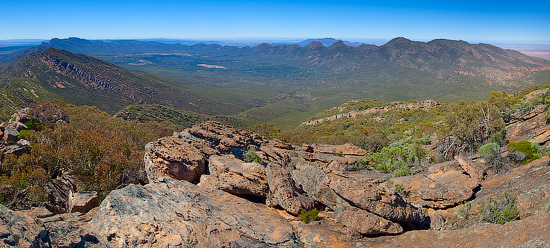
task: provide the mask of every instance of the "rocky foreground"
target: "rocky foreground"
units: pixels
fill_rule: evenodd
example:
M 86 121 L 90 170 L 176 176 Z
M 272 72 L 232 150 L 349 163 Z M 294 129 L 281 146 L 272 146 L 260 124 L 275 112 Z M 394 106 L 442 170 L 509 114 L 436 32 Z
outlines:
M 274 246 L 291 247 L 550 247 L 550 169 L 548 156 L 499 174 L 490 173 L 484 160 L 477 156 L 465 157 L 456 156 L 454 161 L 436 164 L 424 163 L 413 170 L 413 175 L 388 179 L 388 175 L 371 169 L 355 170 L 366 151 L 353 145 L 306 145 L 298 147 L 214 122 L 206 122 L 148 144 L 146 148 L 145 163 L 149 183 L 145 185 L 132 185 L 113 191 L 97 207 L 97 198 L 84 192 L 68 193 L 69 213 L 54 215 L 41 207 L 23 211 L 12 211 L 0 205 L 0 246 L 37 247 L 266 247 Z M 479 208 L 482 201 L 508 191 L 517 197 L 520 219 L 502 225 L 476 222 L 461 215 L 462 204 L 468 200 L 472 209 Z M 510 138 L 537 140 L 543 146 L 548 140 L 544 111 L 535 112 L 520 118 L 509 127 Z M 304 224 L 299 217 L 301 210 L 320 209 L 320 220 Z M 259 157 L 255 162 L 245 162 L 243 158 L 248 150 L 254 150 Z

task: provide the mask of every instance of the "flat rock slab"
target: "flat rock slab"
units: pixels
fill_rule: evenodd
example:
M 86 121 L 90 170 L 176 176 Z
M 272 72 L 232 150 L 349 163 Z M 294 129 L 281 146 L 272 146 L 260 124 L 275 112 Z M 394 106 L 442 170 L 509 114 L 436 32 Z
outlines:
M 366 247 L 458 247 L 543 247 L 550 247 L 550 213 L 541 213 L 522 220 L 509 222 L 503 225 L 497 224 L 485 224 L 470 228 L 459 230 L 437 231 L 432 230 L 420 231 L 410 231 L 398 236 L 388 237 L 382 237 L 370 240 L 370 244 Z
M 296 237 L 289 223 L 284 220 L 279 214 L 260 204 L 256 204 L 219 190 L 208 190 L 185 181 L 179 181 L 172 179 L 165 179 L 145 186 L 133 185 L 111 192 L 100 206 L 98 212 L 86 228 L 85 235 L 91 240 L 97 239 L 98 246 L 111 247 L 256 247 L 279 246 L 293 247 L 297 245 Z

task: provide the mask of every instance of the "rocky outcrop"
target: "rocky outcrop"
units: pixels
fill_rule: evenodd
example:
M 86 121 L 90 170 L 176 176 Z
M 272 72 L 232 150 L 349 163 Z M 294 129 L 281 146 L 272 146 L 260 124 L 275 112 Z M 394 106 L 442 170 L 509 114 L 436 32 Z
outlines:
M 44 240 L 44 246 L 71 247 L 353 247 L 430 247 L 437 246 L 454 247 L 465 244 L 475 247 L 493 246 L 494 237 L 506 236 L 507 243 L 497 243 L 497 246 L 548 246 L 548 229 L 547 225 L 535 226 L 537 220 L 548 222 L 550 186 L 550 160 L 547 156 L 501 174 L 487 174 L 487 164 L 477 156 L 456 156 L 453 161 L 422 166 L 409 176 L 388 179 L 388 175 L 369 168 L 356 169 L 363 150 L 352 145 L 307 145 L 296 147 L 278 140 L 271 140 L 215 122 L 207 122 L 148 144 L 145 161 L 150 182 L 146 185 L 131 185 L 111 192 L 98 208 L 91 209 L 93 200 L 75 204 L 77 197 L 62 194 L 77 190 L 70 178 L 63 176 L 48 187 L 53 205 L 63 205 L 67 208 L 56 209 L 47 204 L 46 208 L 15 212 L 4 211 L 0 216 L 8 215 L 27 216 L 25 221 L 39 223 L 31 226 L 33 234 L 46 228 L 49 232 L 35 240 Z M 471 217 L 460 217 L 464 204 L 470 207 L 472 216 L 478 213 L 484 201 L 505 191 L 515 196 L 521 220 L 501 225 L 485 224 Z M 301 210 L 320 209 L 320 220 L 307 224 L 298 220 Z M 0 232 L 11 233 L 3 235 L 11 244 L 27 230 L 18 231 L 0 227 Z M 255 150 L 261 161 L 251 162 L 242 161 L 247 150 Z M 80 212 L 53 214 L 63 210 L 75 210 L 77 205 L 82 207 Z
M 256 201 L 260 201 L 271 207 L 279 207 L 296 216 L 300 211 L 319 207 L 337 211 L 336 219 L 355 232 L 363 234 L 394 234 L 403 231 L 401 225 L 414 226 L 424 222 L 425 216 L 421 210 L 409 204 L 394 191 L 383 186 L 385 176 L 381 173 L 373 171 L 363 172 L 348 171 L 366 151 L 351 144 L 339 145 L 314 145 L 302 147 L 295 147 L 280 141 L 270 141 L 260 136 L 215 122 L 206 122 L 169 137 L 163 138 L 147 145 L 145 160 L 148 176 L 152 182 L 168 178 L 197 182 L 196 178 L 200 176 L 199 187 L 214 188 Z M 245 151 L 254 149 L 265 163 L 246 163 L 241 160 Z M 204 165 L 205 169 L 193 170 L 196 164 Z M 187 178 L 183 173 L 193 174 Z M 188 159 L 192 155 L 195 159 Z
M 371 113 L 386 112 L 392 109 L 408 110 L 417 109 L 421 109 L 426 111 L 432 108 L 436 107 L 440 105 L 439 103 L 433 100 L 426 100 L 421 102 L 415 103 L 410 103 L 398 104 L 391 106 L 387 106 L 370 108 L 365 110 L 357 111 L 351 111 L 346 113 L 342 113 L 314 120 L 307 121 L 302 123 L 301 125 L 316 125 L 325 122 L 333 121 L 338 119 L 347 118 L 358 118 L 359 116 Z
M 82 234 L 82 231 L 86 225 L 90 222 L 92 218 L 97 212 L 98 208 L 95 208 L 86 213 L 75 212 L 71 213 L 63 213 L 41 219 L 48 231 L 52 246 L 61 248 L 70 247 L 79 247 L 78 244 L 89 244 L 86 246 L 92 246 L 98 243 L 94 237 Z
M 484 174 L 484 170 L 479 165 L 467 164 L 463 157 L 457 157 L 457 160 L 433 165 L 426 170 L 425 172 L 410 176 L 396 178 L 392 179 L 393 184 L 402 185 L 406 195 L 407 200 L 415 205 L 425 207 L 439 209 L 451 207 L 469 199 L 473 196 L 480 181 Z
M 153 181 L 167 177 L 193 182 L 197 182 L 205 172 L 206 168 L 206 162 L 210 156 L 232 153 L 242 156 L 245 150 L 256 148 L 267 141 L 267 139 L 256 134 L 249 132 L 236 129 L 220 123 L 211 121 L 200 124 L 172 136 L 159 139 L 158 141 L 147 144 L 145 155 L 145 167 L 149 180 Z
M 69 211 L 67 211 L 71 213 L 75 212 L 86 213 L 92 209 L 98 206 L 100 202 L 98 193 L 94 191 L 89 191 L 77 192 L 73 193 L 71 190 L 69 197 Z
M 107 247 L 234 247 L 299 246 L 292 228 L 281 216 L 262 205 L 254 203 L 219 190 L 213 190 L 205 189 L 185 181 L 179 181 L 172 179 L 164 179 L 144 186 L 132 185 L 120 190 L 113 191 L 102 203 L 97 213 L 85 230 L 86 235 L 96 237 L 100 246 Z
M 214 155 L 209 158 L 209 169 L 210 175 L 201 175 L 199 186 L 206 188 L 215 188 L 237 195 L 245 197 L 251 197 L 266 200 L 269 189 L 266 177 L 266 168 L 258 163 L 254 162 L 248 163 L 238 159 L 232 154 L 226 155 Z
M 544 105 L 540 105 L 526 113 L 520 112 L 515 113 L 510 120 L 506 129 L 506 138 L 508 142 L 516 142 L 524 140 L 527 140 L 531 142 L 537 142 L 538 144 L 545 145 L 550 139 L 550 125 L 548 125 L 545 116 L 547 111 L 544 107 Z
M 521 220 L 509 222 L 502 225 L 498 224 L 485 224 L 460 230 L 453 230 L 437 231 L 433 230 L 415 231 L 410 231 L 398 236 L 385 237 L 369 240 L 366 246 L 379 247 L 463 247 L 550 247 L 550 213 L 543 213 Z
M 22 213 L 18 213 L 8 209 L 4 206 L 0 204 L 0 246 L 5 247 L 50 247 L 50 240 L 47 231 L 42 222 Z

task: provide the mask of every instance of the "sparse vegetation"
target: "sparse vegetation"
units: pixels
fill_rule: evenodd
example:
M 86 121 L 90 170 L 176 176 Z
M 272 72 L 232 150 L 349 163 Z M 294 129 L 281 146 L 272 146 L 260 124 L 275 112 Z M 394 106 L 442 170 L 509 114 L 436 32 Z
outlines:
M 255 150 L 251 149 L 244 153 L 244 159 L 242 159 L 246 162 L 256 162 L 260 164 L 263 164 L 264 162 L 261 158 L 256 152 Z
M 68 173 L 76 178 L 80 182 L 81 190 L 91 190 L 98 191 L 102 197 L 120 185 L 142 181 L 146 181 L 143 172 L 143 156 L 145 143 L 170 134 L 174 131 L 156 123 L 138 123 L 110 117 L 107 113 L 101 111 L 94 107 L 78 107 L 58 101 L 46 100 L 32 105 L 29 114 L 38 120 L 33 123 L 43 123 L 43 130 L 22 132 L 22 137 L 30 141 L 32 145 L 30 153 L 17 156 L 10 154 L 5 156 L 1 164 L 1 180 L 4 185 L 10 186 L 0 188 L 0 194 L 5 201 L 11 201 L 15 194 L 24 190 L 28 192 L 27 200 L 36 205 L 45 200 L 45 186 L 63 173 Z
M 482 204 L 482 208 L 480 209 L 479 216 L 482 221 L 492 223 L 499 224 L 503 224 L 510 221 L 516 220 L 519 216 L 519 211 L 516 204 L 516 197 L 512 195 L 508 192 L 505 192 L 495 197 L 490 197 Z

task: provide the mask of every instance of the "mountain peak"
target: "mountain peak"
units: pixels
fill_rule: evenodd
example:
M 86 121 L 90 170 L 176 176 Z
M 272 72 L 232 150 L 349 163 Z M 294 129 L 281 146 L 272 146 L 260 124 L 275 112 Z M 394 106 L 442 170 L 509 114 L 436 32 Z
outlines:
M 333 49 L 338 48 L 344 47 L 348 47 L 342 40 L 338 40 L 338 41 L 332 44 L 329 48 Z
M 322 48 L 326 48 L 325 47 L 321 42 L 317 41 L 314 41 L 310 43 L 306 46 L 305 47 L 306 49 L 311 50 Z

